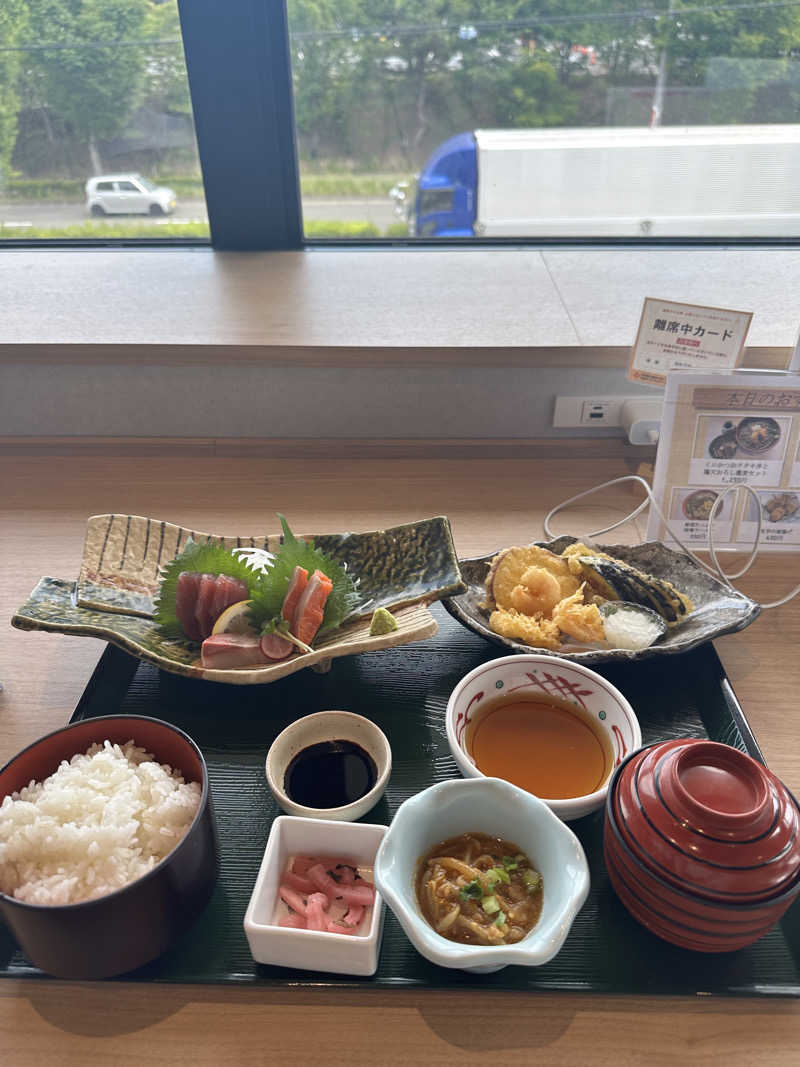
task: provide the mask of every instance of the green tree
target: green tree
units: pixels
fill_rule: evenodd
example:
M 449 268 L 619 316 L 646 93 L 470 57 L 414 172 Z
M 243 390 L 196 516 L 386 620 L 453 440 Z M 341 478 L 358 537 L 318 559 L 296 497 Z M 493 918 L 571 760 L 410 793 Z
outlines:
M 27 6 L 24 0 L 3 0 L 0 10 L 0 187 L 8 176 L 11 157 L 16 140 L 19 107 L 18 82 L 21 63 L 21 52 L 11 50 L 19 47 L 26 29 L 27 19 Z
M 753 9 L 721 10 L 717 0 L 693 0 L 689 3 L 672 0 L 673 14 L 659 21 L 654 34 L 658 47 L 666 50 L 669 86 L 706 89 L 713 87 L 715 67 L 738 68 L 738 78 L 727 77 L 727 84 L 718 83 L 719 91 L 711 93 L 708 104 L 697 121 L 712 123 L 736 123 L 777 121 L 758 109 L 757 102 L 765 82 L 776 75 L 782 65 L 764 61 L 792 60 L 795 64 L 800 38 L 800 13 L 795 6 Z M 680 9 L 685 6 L 693 8 L 691 13 L 683 14 Z
M 48 43 L 55 47 L 30 52 L 29 63 L 40 72 L 48 107 L 68 124 L 75 137 L 88 145 L 91 166 L 96 173 L 103 169 L 97 142 L 117 135 L 139 101 L 144 73 L 146 54 L 143 48 L 124 44 L 141 38 L 149 6 L 148 0 L 28 0 L 30 37 L 33 43 Z
M 191 114 L 191 103 L 182 42 L 177 0 L 164 0 L 164 2 L 150 3 L 141 34 L 146 40 L 157 42 L 144 47 L 147 55 L 142 92 L 143 98 L 156 109 L 174 113 Z
M 545 60 L 535 59 L 522 60 L 507 72 L 499 88 L 498 125 L 519 128 L 527 128 L 569 126 L 574 123 L 578 109 L 578 97 L 575 90 L 562 84 L 553 65 Z

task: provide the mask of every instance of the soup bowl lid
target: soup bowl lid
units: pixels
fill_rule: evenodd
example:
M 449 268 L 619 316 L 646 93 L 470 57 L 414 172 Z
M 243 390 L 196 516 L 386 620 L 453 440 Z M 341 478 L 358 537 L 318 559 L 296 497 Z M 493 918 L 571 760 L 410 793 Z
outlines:
M 707 740 L 688 738 L 658 743 L 642 750 L 623 766 L 612 785 L 611 811 L 623 838 L 640 862 L 661 878 L 698 896 L 731 902 L 764 899 L 782 892 L 800 874 L 800 812 L 793 796 L 775 776 L 753 758 L 730 746 Z

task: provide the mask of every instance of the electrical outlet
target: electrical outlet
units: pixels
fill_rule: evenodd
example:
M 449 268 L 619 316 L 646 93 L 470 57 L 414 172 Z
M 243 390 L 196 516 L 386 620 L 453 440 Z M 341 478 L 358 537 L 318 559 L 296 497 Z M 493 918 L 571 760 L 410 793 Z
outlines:
M 583 402 L 581 413 L 581 425 L 607 425 L 611 424 L 611 417 L 615 413 L 615 409 L 618 405 L 614 401 L 602 400 L 591 400 Z
M 622 427 L 621 414 L 622 404 L 632 397 L 619 395 L 616 396 L 580 397 L 557 397 L 555 406 L 553 422 L 553 427 L 572 428 L 595 426 L 614 427 Z

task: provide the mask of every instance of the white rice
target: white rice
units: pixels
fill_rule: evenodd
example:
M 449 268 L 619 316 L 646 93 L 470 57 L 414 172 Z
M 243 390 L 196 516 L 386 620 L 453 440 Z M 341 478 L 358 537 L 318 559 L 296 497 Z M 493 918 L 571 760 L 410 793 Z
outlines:
M 93 899 L 117 890 L 148 872 L 178 844 L 191 824 L 201 801 L 201 785 L 185 782 L 178 771 L 154 761 L 154 757 L 130 741 L 122 746 L 106 741 L 61 763 L 57 771 L 41 783 L 32 782 L 17 793 L 5 797 L 0 808 L 0 891 L 19 900 L 38 905 L 63 905 Z

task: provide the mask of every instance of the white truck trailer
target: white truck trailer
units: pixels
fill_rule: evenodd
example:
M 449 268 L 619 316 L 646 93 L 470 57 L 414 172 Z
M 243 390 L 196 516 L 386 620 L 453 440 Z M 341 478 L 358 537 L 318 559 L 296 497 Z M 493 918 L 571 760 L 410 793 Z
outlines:
M 419 176 L 411 230 L 419 237 L 740 237 L 796 236 L 800 234 L 800 124 L 751 126 L 505 130 L 478 130 L 457 135 L 436 148 Z

